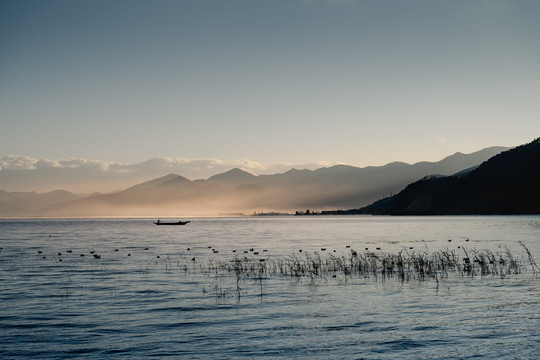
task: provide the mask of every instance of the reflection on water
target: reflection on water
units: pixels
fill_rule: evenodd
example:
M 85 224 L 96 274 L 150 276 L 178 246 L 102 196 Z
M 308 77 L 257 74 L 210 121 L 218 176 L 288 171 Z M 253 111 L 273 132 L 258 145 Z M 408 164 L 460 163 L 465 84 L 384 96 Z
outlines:
M 540 346 L 540 300 L 539 281 L 519 240 L 529 249 L 534 258 L 539 259 L 539 217 L 463 217 L 417 218 L 357 217 L 288 218 L 191 219 L 192 223 L 182 228 L 153 226 L 152 219 L 34 219 L 0 220 L 0 279 L 2 284 L 0 314 L 2 321 L 0 355 L 5 358 L 66 358 L 77 357 L 110 358 L 180 357 L 191 358 L 360 358 L 373 359 L 396 358 L 535 358 Z M 433 269 L 435 275 L 419 278 L 415 262 L 409 263 L 407 272 L 414 275 L 404 281 L 397 273 L 399 259 L 390 257 L 399 253 L 427 260 L 438 254 L 455 254 L 457 270 Z M 368 262 L 376 255 L 378 267 L 388 260 L 376 273 L 347 273 L 352 250 Z M 485 256 L 486 265 L 498 271 L 482 275 L 480 263 L 474 261 L 474 254 L 495 254 L 493 265 Z M 519 271 L 508 273 L 509 253 L 520 264 Z M 465 256 L 477 270 L 473 275 L 466 270 Z M 291 274 L 296 264 L 305 271 L 301 277 Z M 381 276 L 388 266 L 395 266 L 389 276 Z

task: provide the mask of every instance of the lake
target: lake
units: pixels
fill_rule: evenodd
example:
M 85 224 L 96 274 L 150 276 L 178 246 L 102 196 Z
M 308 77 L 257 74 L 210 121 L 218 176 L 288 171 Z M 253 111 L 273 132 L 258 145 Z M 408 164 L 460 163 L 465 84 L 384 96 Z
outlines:
M 255 359 L 281 358 L 340 359 L 533 359 L 540 353 L 540 280 L 530 256 L 540 262 L 540 216 L 392 217 L 347 216 L 195 218 L 186 226 L 155 226 L 152 219 L 0 219 L 0 320 L 0 357 L 12 359 L 118 358 Z M 349 266 L 359 260 L 380 266 L 375 270 Z M 405 271 L 397 271 L 401 258 L 406 260 Z

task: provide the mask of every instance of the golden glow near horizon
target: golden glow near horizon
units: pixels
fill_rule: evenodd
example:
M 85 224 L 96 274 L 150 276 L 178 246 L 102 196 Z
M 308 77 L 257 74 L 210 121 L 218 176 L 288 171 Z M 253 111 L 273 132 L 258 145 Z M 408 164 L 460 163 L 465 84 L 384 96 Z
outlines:
M 128 168 L 133 172 L 141 163 L 185 160 L 185 168 L 200 168 L 200 175 L 220 172 L 224 163 L 261 173 L 275 173 L 284 168 L 281 164 L 311 168 L 340 163 L 361 167 L 383 165 L 390 162 L 437 161 L 458 151 L 468 153 L 492 146 L 517 146 L 540 135 L 540 21 L 540 1 L 361 1 L 299 0 L 262 2 L 228 1 L 224 2 L 206 1 L 153 2 L 134 0 L 69 2 L 65 1 L 8 0 L 0 2 L 0 73 L 2 77 L 0 84 L 0 160 L 13 154 L 23 167 L 27 160 L 39 169 L 66 167 L 68 163 L 92 171 Z

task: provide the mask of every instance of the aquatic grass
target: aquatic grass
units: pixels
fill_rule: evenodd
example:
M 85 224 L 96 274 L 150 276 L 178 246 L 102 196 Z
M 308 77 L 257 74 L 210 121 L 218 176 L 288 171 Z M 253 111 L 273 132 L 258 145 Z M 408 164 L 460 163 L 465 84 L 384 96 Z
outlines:
M 378 281 L 394 280 L 402 282 L 435 280 L 438 284 L 439 280 L 452 276 L 465 278 L 484 277 L 490 276 L 503 278 L 508 275 L 519 274 L 525 269 L 526 262 L 518 259 L 506 248 L 496 252 L 488 250 L 463 249 L 464 256 L 460 256 L 453 250 L 410 252 L 403 250 L 396 253 L 370 252 L 358 252 L 352 248 L 348 254 L 336 255 L 331 253 L 309 252 L 297 253 L 287 256 L 270 256 L 265 258 L 236 256 L 232 259 L 209 259 L 200 265 L 200 269 L 207 273 L 221 276 L 229 275 L 235 279 L 237 300 L 241 297 L 243 287 L 242 283 L 249 280 L 255 281 L 258 285 L 260 296 L 264 293 L 264 281 L 272 277 L 299 279 L 305 279 L 314 284 L 322 284 L 332 278 L 340 277 L 345 280 L 355 278 L 372 279 Z M 538 268 L 528 252 L 528 262 L 533 268 L 533 274 L 538 274 Z
M 537 278 L 540 273 L 540 269 L 536 263 L 529 250 L 521 241 L 518 241 L 518 242 L 524 249 L 527 255 L 527 258 L 530 265 L 533 273 L 536 279 Z
M 540 271 L 530 252 L 524 244 L 520 242 L 525 252 L 514 254 L 507 246 L 500 246 L 495 250 L 481 250 L 459 246 L 455 249 L 448 248 L 435 251 L 427 249 L 402 249 L 395 252 L 359 250 L 348 248 L 336 251 L 297 251 L 287 255 L 273 254 L 271 250 L 266 252 L 248 251 L 229 252 L 204 249 L 196 252 L 187 253 L 182 251 L 162 254 L 148 253 L 148 257 L 139 252 L 129 258 L 135 273 L 148 278 L 156 271 L 171 275 L 188 276 L 202 276 L 216 283 L 212 289 L 209 288 L 203 292 L 215 295 L 219 301 L 233 297 L 239 301 L 243 297 L 252 295 L 263 296 L 268 290 L 265 285 L 287 280 L 314 285 L 337 284 L 359 279 L 376 281 L 417 282 L 435 281 L 438 289 L 439 282 L 449 278 L 453 280 L 463 278 L 501 278 L 531 272 L 537 278 Z M 114 259 L 105 254 L 101 259 L 86 259 L 89 280 L 95 281 L 105 276 Z

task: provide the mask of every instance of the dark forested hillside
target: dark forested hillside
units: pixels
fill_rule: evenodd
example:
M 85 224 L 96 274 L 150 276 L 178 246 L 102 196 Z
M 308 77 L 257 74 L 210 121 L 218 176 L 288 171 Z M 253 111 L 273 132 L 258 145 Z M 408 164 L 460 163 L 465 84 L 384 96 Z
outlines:
M 403 215 L 476 214 L 540 214 L 540 138 L 528 144 L 504 152 L 486 161 L 477 168 L 467 173 L 448 177 L 425 178 L 408 186 L 394 198 L 387 212 L 391 214 Z

